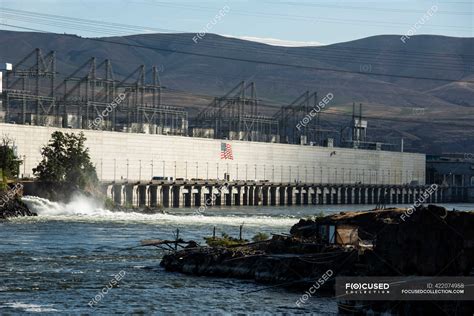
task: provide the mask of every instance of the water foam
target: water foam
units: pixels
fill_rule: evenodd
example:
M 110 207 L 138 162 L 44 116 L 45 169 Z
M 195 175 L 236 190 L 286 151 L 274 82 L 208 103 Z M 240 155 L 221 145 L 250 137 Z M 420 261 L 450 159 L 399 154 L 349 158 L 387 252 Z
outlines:
M 211 210 L 202 215 L 190 214 L 144 214 L 131 211 L 129 212 L 117 212 L 104 209 L 100 202 L 91 198 L 84 196 L 77 196 L 72 199 L 70 203 L 53 202 L 46 199 L 34 196 L 26 196 L 21 199 L 27 204 L 30 209 L 38 214 L 38 219 L 42 218 L 47 219 L 71 221 L 77 220 L 96 221 L 112 221 L 143 222 L 148 224 L 161 223 L 159 224 L 182 225 L 238 225 L 243 224 L 248 226 L 287 227 L 294 225 L 299 219 L 290 217 L 261 216 L 263 215 L 253 216 L 252 215 L 246 216 L 229 214 L 223 215 L 215 215 Z
M 100 202 L 94 199 L 81 195 L 75 195 L 69 203 L 53 202 L 47 199 L 34 196 L 26 196 L 22 198 L 22 201 L 26 203 L 31 210 L 42 216 L 76 215 L 82 216 L 86 215 L 93 216 L 100 216 L 105 215 L 111 212 L 103 208 Z
M 54 312 L 58 312 L 59 310 L 49 307 L 52 305 L 41 305 L 33 304 L 18 302 L 14 302 L 12 303 L 6 303 L 5 306 L 10 307 L 16 309 L 20 309 L 24 311 L 24 312 L 37 313 Z

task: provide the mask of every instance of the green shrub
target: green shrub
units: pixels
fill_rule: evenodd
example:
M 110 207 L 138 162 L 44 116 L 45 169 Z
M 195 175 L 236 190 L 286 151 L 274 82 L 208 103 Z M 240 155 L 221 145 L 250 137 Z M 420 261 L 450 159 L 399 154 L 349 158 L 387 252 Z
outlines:
M 4 136 L 0 143 L 0 167 L 2 171 L 2 175 L 0 178 L 1 181 L 4 181 L 4 179 L 13 179 L 18 177 L 19 173 L 19 167 L 23 162 L 16 155 L 14 148 L 14 141 L 6 136 Z
M 235 238 L 231 237 L 227 234 L 226 233 L 222 233 L 222 237 L 204 237 L 204 241 L 205 240 L 207 245 L 211 247 L 228 247 L 242 245 L 249 242 L 247 241 L 249 240 L 242 239 L 242 240 Z

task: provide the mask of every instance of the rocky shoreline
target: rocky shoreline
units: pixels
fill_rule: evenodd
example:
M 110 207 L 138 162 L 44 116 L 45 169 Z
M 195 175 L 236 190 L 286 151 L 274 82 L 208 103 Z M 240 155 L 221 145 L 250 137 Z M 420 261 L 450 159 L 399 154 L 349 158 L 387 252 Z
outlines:
M 200 247 L 189 249 L 165 256 L 160 263 L 166 270 L 188 274 L 210 276 L 229 277 L 254 280 L 263 283 L 285 283 L 292 287 L 304 287 L 312 283 L 329 269 L 341 272 L 355 262 L 356 257 L 353 251 L 342 251 L 328 247 L 317 249 L 311 246 L 306 247 L 302 241 L 287 236 L 274 236 L 271 240 L 237 247 Z
M 1 206 L 0 207 L 0 220 L 8 219 L 8 218 L 28 216 L 37 216 L 37 214 L 29 210 L 28 206 L 23 202 L 21 200 L 19 197 L 15 197 L 11 199 L 10 199 Z
M 212 276 L 249 279 L 278 286 L 307 289 L 330 270 L 331 277 L 318 291 L 319 295 L 324 288 L 332 293 L 334 285 L 334 277 L 342 276 L 469 276 L 474 266 L 474 212 L 455 212 L 433 205 L 415 208 L 407 218 L 405 209 L 392 209 L 357 212 L 343 212 L 333 215 L 300 221 L 292 227 L 289 235 L 274 235 L 270 240 L 229 247 L 189 247 L 164 256 L 160 264 L 168 271 L 204 276 Z M 434 310 L 427 302 L 403 302 L 394 311 L 391 302 L 372 302 L 371 310 L 379 312 L 396 311 L 403 314 L 403 308 L 413 311 L 417 311 L 421 305 L 428 310 Z M 460 306 L 459 302 L 441 303 L 447 311 L 464 313 L 467 307 L 472 308 L 471 302 Z M 367 302 L 346 301 L 340 306 L 350 306 L 354 312 L 357 306 L 364 306 Z M 358 312 L 364 314 L 370 310 L 362 308 Z

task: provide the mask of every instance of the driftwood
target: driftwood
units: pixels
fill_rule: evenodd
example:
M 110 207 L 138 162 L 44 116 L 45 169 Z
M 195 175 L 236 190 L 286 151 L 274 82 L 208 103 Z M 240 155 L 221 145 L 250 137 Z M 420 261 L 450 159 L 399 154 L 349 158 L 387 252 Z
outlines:
M 140 246 L 154 246 L 161 249 L 174 251 L 179 247 L 188 249 L 189 248 L 194 248 L 198 247 L 197 243 L 194 241 L 186 241 L 180 238 L 181 239 L 172 240 L 152 239 L 146 240 L 142 240 Z

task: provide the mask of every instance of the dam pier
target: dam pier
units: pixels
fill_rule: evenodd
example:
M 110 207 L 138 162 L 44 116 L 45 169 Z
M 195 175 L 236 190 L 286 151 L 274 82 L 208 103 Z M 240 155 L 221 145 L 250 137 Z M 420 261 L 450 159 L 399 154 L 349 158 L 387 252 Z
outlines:
M 174 207 L 194 207 L 204 209 L 209 206 L 253 206 L 260 205 L 267 206 L 290 205 L 322 205 L 355 204 L 412 204 L 423 198 L 423 194 L 431 187 L 427 185 L 390 185 L 346 184 L 282 183 L 263 181 L 208 181 L 204 180 L 190 181 L 181 181 L 116 182 L 103 183 L 102 188 L 107 197 L 113 200 L 115 204 L 123 206 L 144 207 L 154 208 L 159 207 L 169 208 Z M 439 203 L 446 202 L 445 188 L 439 187 L 424 200 L 428 203 Z

